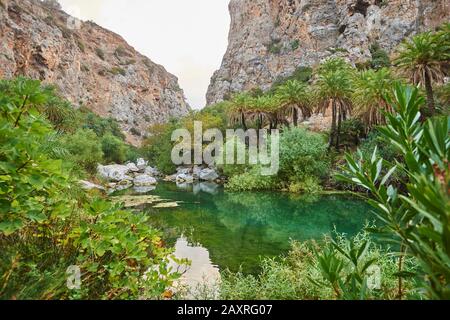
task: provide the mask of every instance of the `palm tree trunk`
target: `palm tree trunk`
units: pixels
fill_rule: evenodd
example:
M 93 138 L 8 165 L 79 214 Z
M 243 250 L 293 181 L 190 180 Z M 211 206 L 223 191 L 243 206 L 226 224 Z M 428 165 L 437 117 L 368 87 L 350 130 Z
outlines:
M 342 119 L 344 115 L 343 115 L 342 111 L 342 107 L 340 104 L 337 108 L 337 112 L 338 122 L 336 138 L 336 150 L 339 151 L 340 149 L 340 138 L 342 123 Z
M 241 115 L 241 122 L 244 130 L 246 131 L 247 129 L 245 117 L 245 115 L 243 112 Z
M 336 130 L 336 103 L 333 99 L 332 104 L 332 125 L 330 135 L 329 149 L 331 149 L 334 145 Z
M 293 121 L 294 127 L 297 127 L 298 125 L 298 109 L 295 107 L 294 106 L 293 113 Z
M 428 72 L 425 72 L 425 85 L 427 97 L 427 102 L 429 110 L 432 116 L 436 115 L 435 114 L 435 107 L 433 91 L 431 80 L 431 79 Z

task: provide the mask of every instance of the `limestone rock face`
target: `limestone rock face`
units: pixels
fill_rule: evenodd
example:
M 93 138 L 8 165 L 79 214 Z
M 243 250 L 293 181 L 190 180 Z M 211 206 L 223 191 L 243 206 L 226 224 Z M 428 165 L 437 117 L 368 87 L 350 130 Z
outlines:
M 371 59 L 370 46 L 376 42 L 384 49 L 390 52 L 406 37 L 419 32 L 430 30 L 450 20 L 450 2 L 445 0 L 269 0 L 231 0 L 229 7 L 232 21 L 229 36 L 229 45 L 220 69 L 213 75 L 207 95 L 207 104 L 221 101 L 232 93 L 257 88 L 268 90 L 275 80 L 289 76 L 300 66 L 314 66 L 326 57 L 334 55 L 344 56 L 354 63 Z
M 66 14 L 50 1 L 42 2 L 38 0 L 0 0 L 0 78 L 9 78 L 21 75 L 41 80 L 45 83 L 55 84 L 63 95 L 76 107 L 85 106 L 101 116 L 114 118 L 119 121 L 130 143 L 139 145 L 149 125 L 166 121 L 171 117 L 179 117 L 187 114 L 190 109 L 178 84 L 178 79 L 164 69 L 136 51 L 120 36 L 99 26 L 92 22 L 82 22 Z

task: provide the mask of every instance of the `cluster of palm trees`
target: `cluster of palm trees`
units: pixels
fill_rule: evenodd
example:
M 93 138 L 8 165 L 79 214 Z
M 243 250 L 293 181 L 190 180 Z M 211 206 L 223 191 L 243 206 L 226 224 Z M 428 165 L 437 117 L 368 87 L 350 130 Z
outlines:
M 436 113 L 433 89 L 434 84 L 443 83 L 444 77 L 448 74 L 450 63 L 450 24 L 446 24 L 439 31 L 434 33 L 428 32 L 420 34 L 402 43 L 397 51 L 392 68 L 358 70 L 351 65 L 342 58 L 330 58 L 317 67 L 310 83 L 294 80 L 290 80 L 269 93 L 256 95 L 249 93 L 241 93 L 234 96 L 227 104 L 230 123 L 247 129 L 250 125 L 259 129 L 267 127 L 272 129 L 288 125 L 298 126 L 299 120 L 309 119 L 313 113 L 323 113 L 331 111 L 332 119 L 330 138 L 330 148 L 334 147 L 339 150 L 342 123 L 350 117 L 355 117 L 361 120 L 367 132 L 380 125 L 385 124 L 385 112 L 391 113 L 392 109 L 389 103 L 394 82 L 399 81 L 409 81 L 424 88 L 426 93 L 430 116 Z

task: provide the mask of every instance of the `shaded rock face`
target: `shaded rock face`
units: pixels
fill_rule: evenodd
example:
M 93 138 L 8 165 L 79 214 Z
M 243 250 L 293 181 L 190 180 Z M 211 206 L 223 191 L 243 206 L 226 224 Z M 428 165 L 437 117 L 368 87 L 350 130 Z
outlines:
M 207 95 L 207 103 L 212 104 L 221 101 L 232 93 L 259 88 L 265 90 L 269 89 L 275 80 L 290 76 L 299 66 L 314 66 L 325 58 L 333 55 L 344 56 L 354 63 L 371 60 L 370 46 L 376 42 L 384 49 L 390 52 L 406 37 L 419 32 L 432 29 L 450 20 L 450 2 L 446 0 L 270 0 L 231 0 L 229 7 L 232 21 L 229 36 L 229 45 L 220 69 L 213 75 Z
M 163 68 L 137 52 L 121 37 L 91 22 L 82 22 L 66 14 L 56 6 L 46 5 L 38 0 L 0 0 L 0 78 L 9 78 L 21 75 L 41 80 L 45 83 L 55 84 L 66 98 L 72 102 L 75 107 L 85 106 L 101 116 L 114 118 L 119 121 L 127 137 L 128 141 L 136 145 L 140 143 L 149 125 L 166 121 L 171 117 L 179 117 L 187 114 L 190 109 L 185 100 L 184 94 L 178 84 L 178 79 Z

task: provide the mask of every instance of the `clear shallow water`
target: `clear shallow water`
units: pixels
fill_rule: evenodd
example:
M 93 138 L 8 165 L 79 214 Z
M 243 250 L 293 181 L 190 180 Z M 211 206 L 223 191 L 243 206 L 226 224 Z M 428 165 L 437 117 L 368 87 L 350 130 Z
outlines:
M 227 193 L 221 188 L 208 183 L 195 186 L 178 186 L 161 182 L 155 190 L 148 193 L 172 200 L 182 202 L 178 208 L 162 209 L 154 209 L 150 206 L 142 208 L 151 216 L 152 224 L 165 231 L 166 239 L 170 245 L 175 245 L 180 257 L 195 260 L 196 269 L 218 268 L 222 270 L 228 268 L 233 271 L 241 269 L 247 273 L 258 273 L 261 257 L 273 257 L 289 252 L 291 240 L 301 240 L 320 239 L 336 230 L 353 236 L 360 231 L 367 221 L 373 221 L 374 217 L 369 206 L 362 201 L 340 196 L 324 196 L 308 200 L 298 196 L 274 192 L 242 193 Z M 201 262 L 196 258 L 201 251 Z

